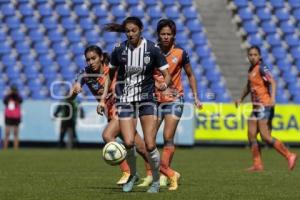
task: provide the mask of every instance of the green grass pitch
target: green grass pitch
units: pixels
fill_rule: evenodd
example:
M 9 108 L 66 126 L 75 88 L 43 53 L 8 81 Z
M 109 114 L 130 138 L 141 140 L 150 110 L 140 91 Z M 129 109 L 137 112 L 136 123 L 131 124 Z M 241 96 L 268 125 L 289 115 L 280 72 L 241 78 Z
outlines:
M 251 165 L 251 157 L 249 149 L 237 148 L 199 148 L 185 149 L 177 148 L 173 162 L 173 168 L 179 171 L 182 175 L 182 180 L 178 191 L 168 191 L 167 188 L 162 188 L 160 194 L 148 194 L 145 192 L 147 188 L 134 188 L 133 192 L 129 193 L 123 193 L 120 187 L 115 184 L 121 174 L 118 167 L 113 167 L 106 164 L 102 159 L 101 154 L 101 150 L 66 150 L 44 149 L 22 149 L 18 151 L 9 150 L 7 151 L 0 151 L 0 200 L 28 199 L 33 200 L 85 200 L 89 199 L 96 200 L 117 199 L 115 200 L 126 199 L 131 200 L 136 199 L 140 200 L 147 199 L 181 200 L 185 199 L 194 200 L 209 200 L 213 199 L 218 200 L 233 200 L 231 199 L 244 200 L 252 199 L 254 200 L 277 199 L 300 200 L 300 166 L 296 166 L 296 169 L 292 172 L 287 171 L 287 163 L 283 157 L 278 154 L 272 149 L 263 149 L 263 158 L 265 166 L 265 171 L 260 173 L 252 173 L 246 172 L 243 170 Z M 142 178 L 145 175 L 142 160 L 138 157 L 139 172 Z M 300 149 L 291 149 L 300 154 Z

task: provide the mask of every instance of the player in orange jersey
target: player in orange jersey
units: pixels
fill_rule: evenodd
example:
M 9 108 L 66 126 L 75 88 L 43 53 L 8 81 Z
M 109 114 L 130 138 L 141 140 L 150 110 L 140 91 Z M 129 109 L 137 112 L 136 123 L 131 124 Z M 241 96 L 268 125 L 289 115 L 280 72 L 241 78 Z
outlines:
M 159 116 L 158 129 L 163 120 L 165 124 L 163 132 L 164 140 L 164 144 L 161 161 L 160 170 L 163 175 L 161 175 L 160 182 L 161 186 L 166 185 L 166 176 L 168 177 L 170 184 L 169 190 L 177 190 L 178 186 L 178 181 L 180 174 L 169 167 L 175 151 L 174 137 L 177 127 L 183 112 L 184 102 L 183 96 L 184 94 L 181 73 L 183 68 L 188 77 L 189 83 L 193 93 L 196 108 L 203 108 L 197 93 L 197 83 L 190 64 L 188 55 L 186 51 L 175 44 L 176 26 L 173 20 L 167 19 L 161 19 L 157 25 L 158 45 L 165 56 L 169 66 L 168 70 L 172 78 L 172 85 L 167 90 L 163 91 L 156 89 L 156 95 L 159 106 Z M 156 82 L 156 88 L 159 88 L 161 84 L 165 84 L 163 76 L 157 70 L 154 75 Z M 147 176 L 139 186 L 145 186 L 151 182 L 151 175 L 150 170 L 147 170 Z
M 240 98 L 235 102 L 237 107 L 250 92 L 253 106 L 253 111 L 248 121 L 248 138 L 251 148 L 252 155 L 253 159 L 253 165 L 246 170 L 251 171 L 262 171 L 264 167 L 261 158 L 261 154 L 257 138 L 258 133 L 260 133 L 261 137 L 267 144 L 271 145 L 282 155 L 287 159 L 288 163 L 288 169 L 292 171 L 296 164 L 297 155 L 289 151 L 282 142 L 276 139 L 271 136 L 272 126 L 272 120 L 274 115 L 274 111 L 276 91 L 276 83 L 272 76 L 270 71 L 268 67 L 262 62 L 260 49 L 257 46 L 253 46 L 248 49 L 248 59 L 250 63 L 250 67 L 248 71 L 248 80 L 247 84 L 242 93 Z
M 99 102 L 101 97 L 103 93 L 105 78 L 109 71 L 108 62 L 109 64 L 109 56 L 101 50 L 98 46 L 93 45 L 85 48 L 85 58 L 88 65 L 85 69 L 81 70 L 77 79 L 72 89 L 71 98 L 76 98 L 77 94 L 81 92 L 83 85 L 86 84 L 92 93 Z M 117 115 L 117 111 L 115 105 L 114 88 L 114 84 L 112 84 L 109 91 L 109 94 L 105 100 L 106 108 L 105 114 L 108 120 L 108 124 L 102 134 L 103 140 L 107 143 L 115 140 L 116 136 L 120 136 L 120 129 Z M 117 184 L 121 185 L 127 183 L 130 176 L 130 170 L 126 160 L 125 160 L 120 164 L 120 168 L 123 174 Z M 136 134 L 135 139 L 136 148 L 139 154 L 147 161 L 146 149 L 145 144 L 143 140 L 138 133 Z

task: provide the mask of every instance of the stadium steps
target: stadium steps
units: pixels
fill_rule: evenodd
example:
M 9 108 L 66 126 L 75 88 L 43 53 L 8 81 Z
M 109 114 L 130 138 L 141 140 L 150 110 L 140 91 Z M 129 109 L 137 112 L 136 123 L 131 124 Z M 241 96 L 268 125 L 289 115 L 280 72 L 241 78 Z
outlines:
M 206 28 L 207 36 L 209 40 L 217 61 L 224 76 L 226 80 L 227 86 L 230 91 L 232 99 L 236 99 L 240 95 L 241 91 L 244 86 L 246 82 L 247 66 L 246 54 L 245 50 L 241 50 L 241 45 L 242 41 L 236 34 L 236 27 L 231 21 L 231 14 L 226 8 L 227 4 L 226 0 L 196 0 L 197 5 L 202 17 L 202 22 Z M 245 78 L 241 81 L 241 77 Z

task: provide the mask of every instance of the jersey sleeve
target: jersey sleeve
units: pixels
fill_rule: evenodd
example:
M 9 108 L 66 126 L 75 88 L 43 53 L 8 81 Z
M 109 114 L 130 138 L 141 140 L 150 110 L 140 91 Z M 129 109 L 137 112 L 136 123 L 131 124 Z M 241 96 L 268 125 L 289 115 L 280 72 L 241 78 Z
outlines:
M 111 59 L 109 64 L 109 68 L 113 69 L 118 68 L 116 67 L 120 65 L 119 61 L 118 57 L 119 59 L 119 53 L 120 45 L 121 44 L 117 43 L 114 48 L 111 54 Z
M 272 77 L 272 74 L 269 67 L 265 65 L 260 65 L 260 72 L 263 80 L 267 82 L 271 82 L 270 81 Z
M 190 59 L 188 53 L 187 54 L 186 50 L 183 50 L 182 59 L 182 66 L 186 66 L 185 65 L 190 63 Z
M 156 67 L 160 70 L 164 70 L 168 68 L 169 66 L 164 55 L 162 53 L 160 49 L 156 46 L 154 46 L 153 51 L 154 57 L 155 57 L 154 59 L 155 63 L 154 63 Z

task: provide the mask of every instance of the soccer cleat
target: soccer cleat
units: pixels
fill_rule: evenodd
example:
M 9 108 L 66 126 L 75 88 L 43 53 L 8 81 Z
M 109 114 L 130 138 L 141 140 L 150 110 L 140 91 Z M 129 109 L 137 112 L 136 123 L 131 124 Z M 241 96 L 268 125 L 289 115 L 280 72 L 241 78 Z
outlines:
M 166 176 L 162 174 L 160 175 L 160 179 L 159 183 L 160 181 L 160 186 L 167 186 L 168 184 L 168 180 L 167 176 Z
M 254 165 L 246 169 L 246 171 L 251 172 L 259 172 L 263 171 L 264 167 L 263 169 L 263 165 Z
M 176 190 L 178 189 L 178 181 L 180 176 L 179 173 L 175 172 L 175 174 L 173 176 L 169 178 L 170 184 L 169 190 L 173 190 L 171 191 Z
M 130 173 L 126 172 L 123 172 L 122 176 L 117 183 L 117 185 L 122 185 L 126 183 L 127 183 L 128 179 L 129 181 Z
M 153 180 L 153 177 L 149 175 L 142 179 L 144 181 L 138 185 L 136 186 L 141 187 L 146 187 L 150 186 Z
M 158 182 L 153 182 L 149 189 L 148 188 L 147 193 L 158 193 L 160 188 L 160 183 Z
M 294 153 L 291 153 L 289 157 L 288 158 L 288 167 L 290 171 L 292 171 L 296 165 L 297 157 L 298 156 Z
M 139 179 L 138 175 L 137 174 L 133 176 L 131 174 L 128 181 L 128 182 L 124 184 L 122 190 L 123 188 L 123 192 L 128 192 L 132 191 L 134 185 Z
M 179 172 L 175 171 L 175 175 L 177 176 L 178 185 L 179 184 L 181 176 L 181 174 Z

